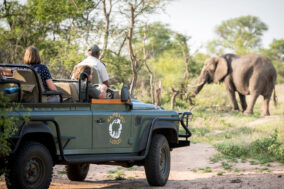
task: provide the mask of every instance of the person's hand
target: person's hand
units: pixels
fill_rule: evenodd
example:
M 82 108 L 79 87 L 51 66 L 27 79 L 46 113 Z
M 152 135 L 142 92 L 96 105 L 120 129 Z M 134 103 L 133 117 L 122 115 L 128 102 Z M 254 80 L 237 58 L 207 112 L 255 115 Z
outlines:
M 103 84 L 102 84 L 100 88 L 102 92 L 103 91 L 106 91 L 108 89 L 107 85 Z

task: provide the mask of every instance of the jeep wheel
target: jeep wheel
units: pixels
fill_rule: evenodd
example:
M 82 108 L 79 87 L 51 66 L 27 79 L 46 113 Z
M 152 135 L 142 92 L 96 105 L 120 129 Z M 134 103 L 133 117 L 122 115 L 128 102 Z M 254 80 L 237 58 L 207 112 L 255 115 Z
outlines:
M 15 156 L 11 157 L 10 161 L 9 161 L 7 170 L 5 174 L 6 184 L 8 188 L 14 188 L 37 189 L 46 189 L 49 187 L 52 177 L 53 163 L 52 158 L 48 149 L 43 145 L 37 142 L 26 142 L 21 145 L 19 151 Z
M 149 152 L 145 160 L 145 166 L 144 164 L 147 179 L 148 183 L 153 186 L 164 186 L 167 182 L 170 170 L 170 151 L 167 139 L 164 135 L 156 134 L 152 139 L 152 140 Z
M 74 181 L 83 181 L 86 177 L 88 173 L 90 164 L 84 163 L 80 163 L 78 164 L 72 164 L 66 165 L 66 169 L 67 175 L 69 179 L 69 180 Z

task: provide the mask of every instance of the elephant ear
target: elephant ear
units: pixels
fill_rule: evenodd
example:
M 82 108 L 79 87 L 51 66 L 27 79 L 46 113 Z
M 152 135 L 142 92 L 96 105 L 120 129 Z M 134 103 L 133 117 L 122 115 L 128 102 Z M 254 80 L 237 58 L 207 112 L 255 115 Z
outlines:
M 214 82 L 216 83 L 218 82 L 226 76 L 228 72 L 228 65 L 225 59 L 221 57 L 217 57 L 216 59 L 215 57 L 215 60 L 217 63 L 216 69 L 214 75 Z

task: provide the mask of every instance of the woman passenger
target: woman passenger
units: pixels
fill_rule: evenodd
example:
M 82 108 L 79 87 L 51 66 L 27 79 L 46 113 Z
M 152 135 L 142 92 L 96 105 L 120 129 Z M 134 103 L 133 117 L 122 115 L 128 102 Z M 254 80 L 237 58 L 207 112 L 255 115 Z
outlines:
M 42 64 L 41 65 L 41 61 L 40 56 L 38 51 L 35 47 L 31 46 L 27 48 L 24 57 L 24 64 L 26 64 L 30 66 L 32 68 L 38 73 L 39 73 L 41 79 L 45 90 L 48 91 L 56 91 L 56 87 L 53 82 L 52 79 L 50 72 L 46 65 Z M 59 98 L 58 95 L 49 95 L 47 101 L 50 102 L 59 102 Z

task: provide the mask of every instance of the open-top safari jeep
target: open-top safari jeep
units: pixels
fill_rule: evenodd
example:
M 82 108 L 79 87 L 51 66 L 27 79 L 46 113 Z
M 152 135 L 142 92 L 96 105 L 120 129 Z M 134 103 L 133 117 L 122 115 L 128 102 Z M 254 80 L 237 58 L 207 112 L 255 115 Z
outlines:
M 151 104 L 146 104 L 137 100 L 130 100 L 127 89 L 123 88 L 120 95 L 112 95 L 112 99 L 91 99 L 85 102 L 82 101 L 82 94 L 76 93 L 75 84 L 82 81 L 66 80 L 54 80 L 60 92 L 53 93 L 61 96 L 61 103 L 45 103 L 44 97 L 51 94 L 44 92 L 40 79 L 35 70 L 23 65 L 8 65 L 0 64 L 1 67 L 16 68 L 13 73 L 13 78 L 0 79 L 0 89 L 7 92 L 9 88 L 19 88 L 15 94 L 4 94 L 14 101 L 18 101 L 22 107 L 17 114 L 11 112 L 13 116 L 29 115 L 29 122 L 22 121 L 19 125 L 17 133 L 9 139 L 12 149 L 8 161 L 5 177 L 8 188 L 48 188 L 51 182 L 53 166 L 59 164 L 65 164 L 68 178 L 73 181 L 82 181 L 86 178 L 90 163 L 99 164 L 120 165 L 126 167 L 135 165 L 144 166 L 148 183 L 155 186 L 164 186 L 167 182 L 170 170 L 170 149 L 186 146 L 190 144 L 189 138 L 191 134 L 188 128 L 188 122 L 191 112 L 179 113 L 175 111 L 169 111 Z M 0 155 L 0 164 L 6 158 Z M 178 130 L 183 127 L 183 134 Z M 29 77 L 33 77 L 32 82 Z

